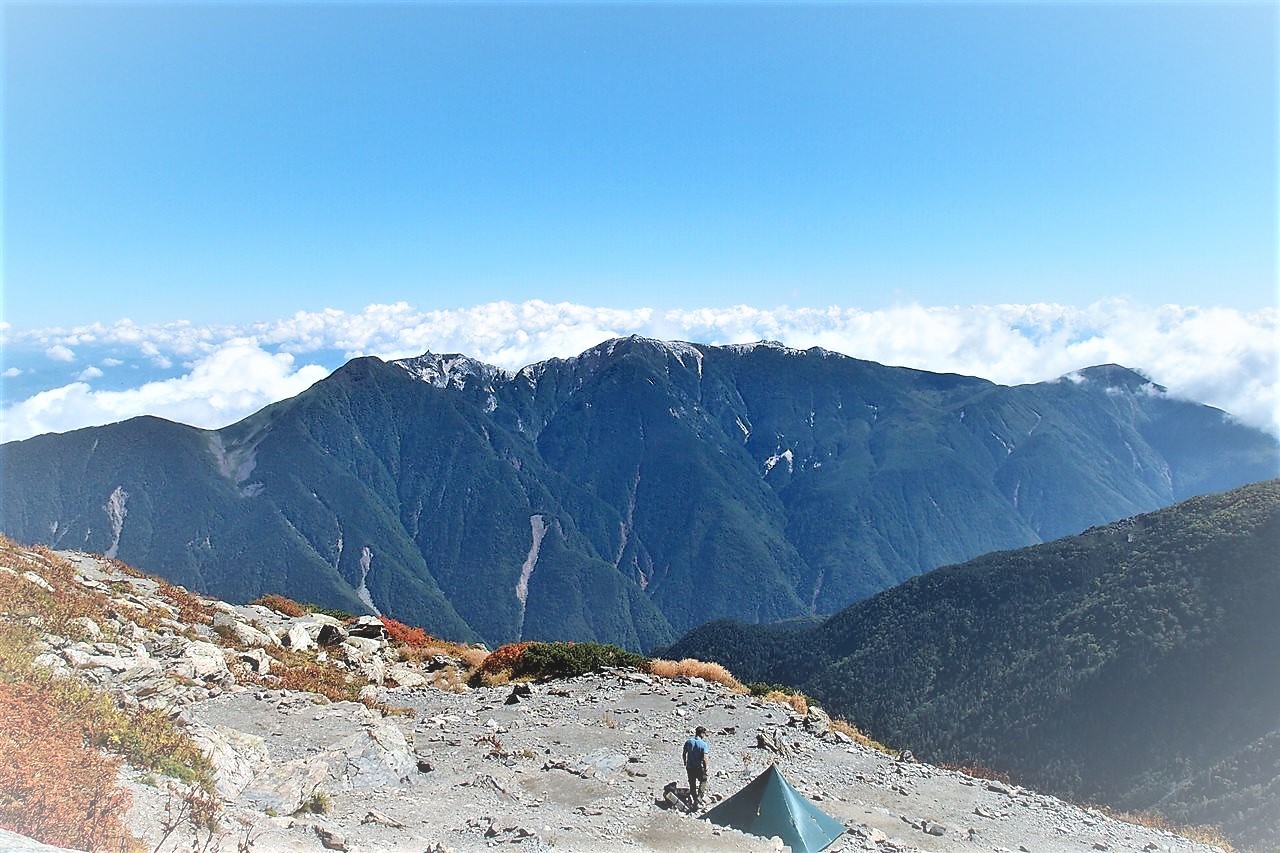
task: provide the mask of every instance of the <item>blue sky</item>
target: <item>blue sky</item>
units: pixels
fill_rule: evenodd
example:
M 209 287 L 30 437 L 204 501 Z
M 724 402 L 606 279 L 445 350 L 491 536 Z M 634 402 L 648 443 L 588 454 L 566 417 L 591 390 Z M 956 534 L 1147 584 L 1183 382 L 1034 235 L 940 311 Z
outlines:
M 1116 338 L 1098 357 L 1159 360 L 1162 347 L 1179 345 L 1190 363 L 1210 358 L 1183 324 L 1225 317 L 1241 341 L 1214 354 L 1219 385 L 1259 383 L 1272 413 L 1276 400 L 1278 5 L 1047 3 L 681 4 L 5 3 L 3 7 L 3 402 L 11 424 L 38 393 L 110 394 L 191 376 L 224 348 L 247 343 L 297 384 L 354 353 L 468 346 L 499 361 L 557 355 L 598 333 L 791 334 L 796 345 L 834 333 L 806 311 L 865 312 L 886 322 L 953 307 L 952 319 L 1005 317 L 1047 356 L 1017 372 L 975 357 L 877 345 L 839 325 L 846 352 L 934 369 L 961 367 L 1001 381 L 1043 379 L 1091 340 Z M 419 334 L 344 335 L 343 327 L 414 321 Z M 1057 306 L 1048 327 L 1026 318 L 1042 305 Z M 317 337 L 279 328 L 292 321 L 329 330 Z M 504 315 L 510 328 L 456 327 Z M 72 415 L 8 433 L 78 424 Z M 1212 383 L 1192 376 L 1185 393 L 1204 395 Z M 1145 348 L 1123 343 L 1145 321 Z M 200 425 L 241 413 L 230 407 Z M 1018 318 L 994 309 L 1024 305 Z

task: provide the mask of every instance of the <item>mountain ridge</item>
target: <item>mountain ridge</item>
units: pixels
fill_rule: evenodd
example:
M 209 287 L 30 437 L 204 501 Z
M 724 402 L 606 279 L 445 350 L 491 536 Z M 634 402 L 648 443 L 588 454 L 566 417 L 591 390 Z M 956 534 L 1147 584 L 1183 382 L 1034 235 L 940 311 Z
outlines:
M 991 551 L 1055 538 L 1100 522 L 1280 473 L 1280 444 L 1213 409 L 1171 398 L 1134 380 L 1117 392 L 1091 378 L 1009 387 L 978 378 L 881 365 L 820 349 L 798 350 L 767 342 L 723 347 L 631 337 L 608 340 L 571 359 L 551 359 L 510 373 L 457 354 L 354 359 L 307 390 L 217 431 L 146 419 L 0 445 L 0 528 L 15 539 L 112 553 L 183 584 L 235 601 L 281 591 L 352 611 L 377 609 L 453 636 L 497 643 L 516 638 L 596 639 L 641 649 L 663 644 L 706 620 L 732 614 L 763 622 L 836 610 L 930 568 Z

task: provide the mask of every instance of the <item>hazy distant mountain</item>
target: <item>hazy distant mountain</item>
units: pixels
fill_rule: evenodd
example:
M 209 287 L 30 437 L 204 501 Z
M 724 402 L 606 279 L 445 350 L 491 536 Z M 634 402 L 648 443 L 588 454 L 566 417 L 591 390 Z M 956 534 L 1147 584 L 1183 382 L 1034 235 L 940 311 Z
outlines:
M 456 354 L 390 362 L 357 358 L 305 392 L 220 431 L 205 431 L 148 417 L 0 446 L 3 486 L 0 529 L 16 539 L 109 553 L 158 575 L 239 602 L 270 590 L 354 611 L 373 608 L 448 636 L 495 643 L 516 638 L 598 639 L 646 649 L 713 618 L 765 621 L 835 610 L 931 568 L 998 549 L 1036 543 L 1179 500 L 1280 474 L 1278 441 L 1207 407 L 1174 399 L 1133 371 L 1114 366 L 1090 368 L 1056 382 L 1005 388 L 980 379 L 883 366 L 818 349 L 799 351 L 774 344 L 716 347 L 625 338 L 509 373 Z
M 1158 809 L 1186 823 L 1219 823 L 1247 844 L 1271 851 L 1280 841 L 1276 810 L 1280 800 L 1280 493 L 1280 480 L 1271 480 L 1090 530 L 1055 542 L 983 557 L 921 576 L 834 615 L 822 624 L 761 627 L 722 622 L 701 627 L 665 653 L 720 661 L 742 679 L 789 683 L 803 689 L 877 738 L 909 747 L 923 760 L 984 765 L 1011 772 L 1019 781 L 1089 802 L 1105 802 L 1127 809 Z

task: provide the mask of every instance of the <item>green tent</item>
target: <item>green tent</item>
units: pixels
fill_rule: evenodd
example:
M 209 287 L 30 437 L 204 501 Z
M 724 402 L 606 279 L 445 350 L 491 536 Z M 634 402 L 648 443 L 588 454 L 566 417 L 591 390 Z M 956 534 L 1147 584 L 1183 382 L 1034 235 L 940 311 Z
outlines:
M 828 846 L 845 832 L 844 825 L 824 812 L 790 785 L 772 763 L 764 772 L 741 790 L 706 813 L 704 817 L 713 823 L 765 838 L 777 836 L 796 853 L 816 853 Z

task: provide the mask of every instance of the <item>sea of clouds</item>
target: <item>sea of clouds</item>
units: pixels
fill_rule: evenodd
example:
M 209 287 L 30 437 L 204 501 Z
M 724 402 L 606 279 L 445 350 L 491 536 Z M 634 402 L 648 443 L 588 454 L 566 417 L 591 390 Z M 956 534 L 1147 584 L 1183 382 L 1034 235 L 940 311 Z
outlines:
M 849 307 L 805 308 L 712 307 L 689 310 L 619 309 L 536 301 L 496 302 L 455 310 L 423 310 L 406 303 L 370 305 L 357 313 L 329 309 L 243 326 L 211 326 L 185 321 L 147 326 L 124 321 L 73 328 L 13 329 L 0 324 L 4 394 L 0 441 L 114 422 L 145 413 L 209 429 L 228 425 L 275 401 L 296 395 L 350 358 L 369 354 L 388 359 L 422 354 L 459 352 L 511 370 L 552 357 L 571 357 L 608 338 L 631 335 L 714 344 L 775 340 L 796 348 L 818 347 L 887 364 L 978 376 L 1008 385 L 1052 380 L 1093 364 L 1116 363 L 1139 370 L 1174 395 L 1221 408 L 1246 423 L 1280 436 L 1280 308 L 1245 311 L 1216 307 L 1146 306 L 1116 299 L 1083 307 L 1049 304 L 946 306 L 901 305 L 872 311 Z

